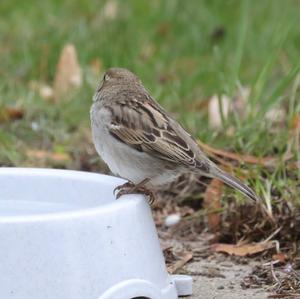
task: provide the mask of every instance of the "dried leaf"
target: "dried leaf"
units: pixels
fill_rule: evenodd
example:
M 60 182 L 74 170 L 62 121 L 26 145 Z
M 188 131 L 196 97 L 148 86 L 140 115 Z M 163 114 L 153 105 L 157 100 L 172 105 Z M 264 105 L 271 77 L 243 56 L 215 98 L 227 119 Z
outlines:
M 234 153 L 219 149 L 212 148 L 212 147 L 198 140 L 198 143 L 203 150 L 209 155 L 216 155 L 233 160 L 237 161 L 240 163 L 245 163 L 258 165 L 265 166 L 273 166 L 279 163 L 279 159 L 278 159 L 274 157 L 264 157 L 262 158 L 251 155 Z M 292 156 L 289 154 L 284 157 L 284 160 L 289 160 Z
M 211 247 L 212 250 L 216 252 L 221 252 L 226 253 L 230 255 L 242 256 L 246 256 L 255 254 L 275 247 L 275 243 L 272 241 L 267 241 L 269 242 L 264 242 L 248 244 L 239 245 L 227 244 L 220 243 L 216 244 L 213 244 Z
M 204 197 L 204 207 L 208 210 L 216 210 L 221 208 L 221 204 L 222 190 L 223 184 L 220 180 L 214 179 L 212 179 L 205 192 Z M 220 222 L 220 214 L 217 212 L 211 212 L 213 213 L 208 213 L 207 218 L 209 228 L 212 232 L 216 232 L 219 230 Z
M 272 256 L 272 260 L 275 261 L 279 261 L 281 263 L 285 263 L 287 261 L 287 257 L 284 253 L 280 252 L 278 253 L 277 253 Z
M 63 49 L 60 56 L 56 71 L 54 82 L 54 88 L 53 86 L 55 97 L 56 99 L 62 96 L 67 94 L 72 88 L 80 86 L 82 83 L 82 75 L 80 66 L 78 62 L 77 57 L 75 46 L 72 44 L 67 44 Z
M 63 162 L 70 161 L 71 159 L 70 155 L 66 153 L 56 153 L 48 151 L 38 150 L 27 150 L 26 153 L 29 158 L 39 159 L 44 160 L 50 160 L 58 162 Z
M 3 122 L 7 122 L 13 120 L 22 119 L 24 115 L 24 111 L 22 108 L 18 107 L 3 107 L 1 108 L 0 109 L 0 123 Z

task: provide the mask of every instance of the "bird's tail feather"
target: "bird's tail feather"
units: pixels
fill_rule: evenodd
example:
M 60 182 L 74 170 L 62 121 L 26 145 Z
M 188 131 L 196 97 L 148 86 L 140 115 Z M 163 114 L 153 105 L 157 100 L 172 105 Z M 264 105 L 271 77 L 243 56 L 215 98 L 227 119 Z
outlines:
M 217 168 L 213 170 L 213 176 L 219 179 L 225 183 L 226 184 L 235 189 L 236 189 L 245 195 L 249 198 L 255 201 L 259 201 L 259 198 L 253 190 L 240 180 L 237 178 Z

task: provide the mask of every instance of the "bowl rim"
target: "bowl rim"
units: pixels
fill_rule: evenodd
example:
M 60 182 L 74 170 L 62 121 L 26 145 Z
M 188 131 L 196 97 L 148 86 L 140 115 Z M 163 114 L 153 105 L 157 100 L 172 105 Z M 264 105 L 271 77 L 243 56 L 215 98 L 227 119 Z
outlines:
M 107 213 L 113 209 L 119 209 L 123 210 L 130 205 L 136 206 L 146 198 L 142 195 L 138 194 L 132 194 L 124 196 L 118 200 L 102 205 L 90 207 L 84 207 L 80 209 L 47 213 L 20 215 L 0 216 L 0 224 L 32 222 L 41 222 L 58 221 L 62 220 L 65 221 L 88 217 L 92 217 L 103 213 Z M 100 177 L 102 182 L 113 187 L 114 187 L 127 181 L 124 179 L 104 174 L 81 171 L 60 169 L 42 168 L 11 167 L 10 167 L 0 167 L 0 180 L 2 175 L 8 175 L 33 176 L 31 175 L 61 177 L 68 179 L 72 178 L 92 181 L 99 181 Z

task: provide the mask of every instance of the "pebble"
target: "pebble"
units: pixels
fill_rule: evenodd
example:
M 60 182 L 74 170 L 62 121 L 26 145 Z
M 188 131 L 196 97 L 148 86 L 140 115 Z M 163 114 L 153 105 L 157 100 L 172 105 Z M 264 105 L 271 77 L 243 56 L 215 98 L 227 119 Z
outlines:
M 172 215 L 168 215 L 165 219 L 164 224 L 168 227 L 174 226 L 175 225 L 180 222 L 181 218 L 180 214 L 170 214 Z

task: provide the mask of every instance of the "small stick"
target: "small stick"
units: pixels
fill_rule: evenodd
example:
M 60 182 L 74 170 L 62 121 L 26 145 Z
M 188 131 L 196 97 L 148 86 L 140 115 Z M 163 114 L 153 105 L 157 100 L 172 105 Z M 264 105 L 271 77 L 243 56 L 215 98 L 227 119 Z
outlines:
M 168 267 L 168 272 L 171 274 L 175 273 L 175 272 L 181 268 L 189 261 L 193 258 L 193 254 L 192 252 L 188 252 L 182 259 L 176 262 L 172 265 Z

